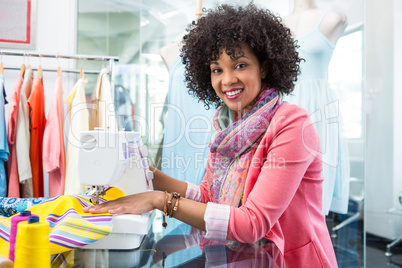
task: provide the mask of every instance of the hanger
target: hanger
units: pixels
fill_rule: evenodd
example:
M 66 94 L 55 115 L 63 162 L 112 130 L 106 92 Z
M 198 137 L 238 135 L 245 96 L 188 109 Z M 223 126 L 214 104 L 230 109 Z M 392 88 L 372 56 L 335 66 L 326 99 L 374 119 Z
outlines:
M 23 77 L 25 72 L 26 67 L 25 69 L 25 63 L 24 65 L 25 61 L 25 56 L 27 56 L 27 55 L 26 51 L 23 56 L 23 60 L 24 62 L 21 67 L 20 70 L 20 77 Z
M 61 68 L 59 60 L 59 56 L 57 52 L 56 57 L 57 61 L 59 66 L 58 65 L 57 72 L 57 77 L 60 77 L 61 75 Z
M 0 74 L 3 74 L 4 66 L 3 68 L 2 55 L 3 55 L 1 51 L 0 53 L 1 54 L 0 69 Z
M 25 64 L 22 64 L 20 71 L 20 77 L 23 77 L 24 76 L 25 68 Z
M 83 77 L 83 68 L 81 65 L 80 70 L 80 79 L 84 78 Z
M 28 66 L 27 64 L 26 68 L 27 69 L 31 68 L 29 60 L 29 54 L 26 53 L 27 58 L 27 62 Z
M 38 71 L 37 75 L 38 77 L 42 77 L 42 67 L 40 64 L 38 67 Z
M 196 0 L 196 11 L 195 15 L 197 16 L 197 19 L 200 19 L 203 13 L 202 10 L 202 0 Z
M 39 59 L 40 63 L 39 63 L 37 76 L 41 78 L 42 78 L 42 71 L 41 60 L 41 56 L 39 53 Z

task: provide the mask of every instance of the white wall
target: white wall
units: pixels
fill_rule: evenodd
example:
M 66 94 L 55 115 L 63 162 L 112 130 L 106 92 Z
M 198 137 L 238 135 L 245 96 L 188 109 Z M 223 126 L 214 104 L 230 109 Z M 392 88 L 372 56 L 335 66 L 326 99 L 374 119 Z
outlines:
M 26 50 L 27 53 L 32 52 L 37 53 L 72 54 L 76 52 L 77 21 L 76 0 L 60 0 L 56 1 L 48 0 L 39 0 L 37 3 L 36 45 L 34 50 Z M 59 65 L 63 68 L 68 69 L 75 68 L 75 61 L 71 60 L 29 57 L 3 56 L 3 62 L 5 67 L 9 66 L 14 67 L 20 67 L 22 63 L 29 64 L 36 69 L 40 63 L 43 68 L 52 68 L 56 69 Z M 56 76 L 56 73 L 48 72 L 44 72 L 43 77 L 46 101 L 46 111 L 48 110 Z M 19 74 L 19 71 L 9 70 L 4 71 L 7 95 L 10 97 L 13 91 L 14 83 Z M 68 91 L 73 85 L 76 75 L 67 74 L 63 74 L 63 80 L 64 91 Z M 8 51 L 13 49 L 3 49 Z
M 76 0 L 37 0 L 36 41 L 35 50 L 27 50 L 27 53 L 32 52 L 38 53 L 73 54 L 76 52 L 77 21 L 77 4 Z M 11 56 L 3 56 L 3 63 L 5 67 L 19 67 L 24 63 L 25 65 L 30 64 L 33 68 L 37 68 L 40 63 L 44 69 L 56 69 L 59 65 L 62 69 L 75 69 L 75 60 L 70 60 L 43 58 L 31 58 Z M 43 72 L 43 78 L 45 93 L 45 100 L 46 118 L 53 92 L 55 80 L 58 75 L 54 72 Z M 13 91 L 14 84 L 20 71 L 4 69 L 5 85 L 8 100 L 10 100 Z M 66 97 L 76 81 L 77 75 L 73 74 L 62 74 L 63 82 L 64 97 Z M 5 116 L 6 114 L 6 121 L 8 121 L 9 108 L 6 104 Z M 45 193 L 47 193 L 47 175 L 46 173 L 45 184 Z M 3 49 L 8 51 L 13 49 Z
M 394 170 L 394 178 L 397 182 L 393 191 L 393 203 L 394 207 L 402 209 L 402 206 L 396 198 L 402 190 L 402 122 L 401 118 L 402 114 L 402 107 L 401 103 L 402 97 L 402 82 L 401 78 L 402 70 L 402 52 L 400 48 L 402 43 L 402 1 L 398 0 L 394 0 L 394 18 L 395 22 L 394 33 L 394 99 L 393 97 L 394 107 L 394 154 L 395 163 Z M 402 222 L 402 217 L 398 221 L 400 225 Z
M 398 195 L 402 188 L 402 166 L 401 143 L 402 131 L 400 119 L 402 112 L 400 102 L 402 98 L 401 85 L 401 65 L 402 55 L 399 49 L 402 40 L 401 19 L 402 5 L 399 0 L 367 0 L 366 17 L 366 106 L 367 113 L 366 168 L 366 224 L 367 232 L 390 239 L 394 239 L 402 234 L 402 217 L 391 215 L 385 212 L 391 208 L 402 208 L 398 201 Z

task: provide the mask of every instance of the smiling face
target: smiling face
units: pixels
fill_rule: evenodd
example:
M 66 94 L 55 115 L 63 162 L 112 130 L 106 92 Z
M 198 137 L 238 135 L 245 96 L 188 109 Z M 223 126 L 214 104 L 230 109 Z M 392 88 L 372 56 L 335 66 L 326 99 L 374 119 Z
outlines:
M 261 67 L 257 58 L 247 45 L 243 45 L 241 46 L 243 53 L 242 55 L 236 50 L 236 57 L 232 58 L 224 52 L 220 54 L 220 57 L 210 63 L 211 75 L 211 80 L 212 86 L 219 98 L 232 110 L 242 112 L 246 106 L 254 100 L 260 92 L 262 84 L 262 79 L 265 78 L 265 74 Z

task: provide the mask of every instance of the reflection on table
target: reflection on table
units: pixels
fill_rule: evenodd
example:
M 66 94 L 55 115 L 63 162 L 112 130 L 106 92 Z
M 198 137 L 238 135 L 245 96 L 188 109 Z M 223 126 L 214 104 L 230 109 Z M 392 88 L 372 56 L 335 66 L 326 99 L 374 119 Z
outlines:
M 278 248 L 271 242 L 267 240 L 261 240 L 253 244 L 248 244 L 232 241 L 217 241 L 204 238 L 203 233 L 183 223 L 170 233 L 165 235 L 156 241 L 155 234 L 151 232 L 145 237 L 140 247 L 132 250 L 108 250 L 78 249 L 56 255 L 52 257 L 52 267 L 193 267 L 266 267 L 279 268 L 284 267 L 284 260 Z

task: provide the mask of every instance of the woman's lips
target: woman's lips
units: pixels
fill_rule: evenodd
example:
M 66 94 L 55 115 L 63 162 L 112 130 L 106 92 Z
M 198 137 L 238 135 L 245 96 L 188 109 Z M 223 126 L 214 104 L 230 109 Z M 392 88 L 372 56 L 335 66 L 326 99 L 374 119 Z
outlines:
M 237 89 L 232 89 L 225 92 L 224 92 L 227 98 L 227 99 L 232 100 L 233 100 L 239 97 L 243 91 L 243 89 L 239 88 Z

